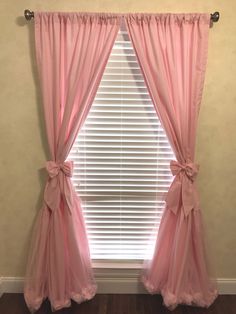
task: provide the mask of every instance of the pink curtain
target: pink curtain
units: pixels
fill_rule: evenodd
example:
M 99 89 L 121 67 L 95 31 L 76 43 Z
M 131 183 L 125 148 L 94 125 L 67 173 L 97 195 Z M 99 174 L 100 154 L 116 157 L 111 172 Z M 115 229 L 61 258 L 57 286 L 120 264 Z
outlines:
M 209 278 L 203 235 L 201 214 L 195 182 L 199 167 L 194 160 L 197 123 L 203 88 L 207 56 L 208 38 L 210 19 L 210 14 L 168 14 L 150 15 L 138 14 L 127 16 L 126 21 L 129 33 L 137 55 L 148 89 L 159 117 L 166 132 L 175 154 L 177 161 L 172 161 L 170 167 L 172 172 L 175 177 L 166 197 L 166 207 L 160 226 L 153 258 L 146 266 L 143 277 L 143 282 L 150 293 L 161 292 L 166 306 L 173 310 L 180 303 L 207 307 L 215 300 L 217 293 L 215 286 Z
M 30 311 L 38 310 L 44 298 L 48 297 L 54 310 L 70 306 L 72 299 L 79 302 L 92 298 L 96 291 L 96 287 L 93 275 L 84 221 L 81 209 L 80 201 L 75 192 L 70 179 L 73 169 L 73 162 L 65 161 L 75 139 L 90 109 L 120 25 L 120 17 L 101 14 L 57 13 L 35 13 L 35 30 L 36 54 L 43 97 L 46 129 L 50 153 L 50 160 L 46 164 L 48 178 L 44 193 L 44 203 L 37 219 L 28 261 L 24 296 Z

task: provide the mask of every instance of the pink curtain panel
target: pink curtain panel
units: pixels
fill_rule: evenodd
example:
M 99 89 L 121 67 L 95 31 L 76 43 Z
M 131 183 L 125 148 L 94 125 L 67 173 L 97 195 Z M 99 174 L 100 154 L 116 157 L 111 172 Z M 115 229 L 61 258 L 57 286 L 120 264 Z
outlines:
M 202 221 L 198 195 L 195 182 L 199 167 L 194 160 L 197 122 L 202 94 L 206 67 L 210 18 L 210 14 L 166 14 L 148 15 L 127 15 L 126 24 L 148 89 L 157 113 L 165 130 L 175 154 L 177 161 L 172 161 L 170 166 L 174 179 L 171 185 L 166 198 L 166 206 L 159 229 L 156 245 L 152 260 L 146 263 L 142 281 L 150 293 L 162 293 L 165 305 L 170 309 L 174 309 L 179 303 L 206 307 L 210 306 L 217 295 L 216 285 L 209 279 L 209 272 L 204 243 Z
M 79 303 L 92 298 L 97 290 L 91 266 L 90 256 L 84 220 L 79 199 L 71 183 L 73 164 L 65 161 L 76 137 L 90 109 L 98 87 L 119 28 L 120 18 L 110 16 L 106 18 L 101 14 L 88 14 L 70 13 L 66 14 L 54 13 L 39 13 L 35 12 L 35 35 L 37 63 L 41 83 L 47 136 L 50 153 L 50 160 L 46 164 L 48 178 L 45 189 L 43 206 L 38 215 L 28 261 L 24 294 L 27 305 L 32 312 L 38 309 L 45 298 L 49 298 L 53 311 L 70 306 L 72 299 Z

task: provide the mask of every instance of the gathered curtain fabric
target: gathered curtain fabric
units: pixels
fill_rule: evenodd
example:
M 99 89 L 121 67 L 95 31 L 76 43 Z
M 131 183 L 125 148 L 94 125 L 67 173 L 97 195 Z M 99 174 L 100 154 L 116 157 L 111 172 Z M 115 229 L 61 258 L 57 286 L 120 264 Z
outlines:
M 152 260 L 146 262 L 142 278 L 143 282 L 150 293 L 161 292 L 166 306 L 173 310 L 179 303 L 207 307 L 212 304 L 217 295 L 216 286 L 210 279 L 203 234 L 202 221 L 198 195 L 195 182 L 199 167 L 194 160 L 197 123 L 203 88 L 207 57 L 210 14 L 169 14 L 149 15 L 139 14 L 126 16 L 126 24 L 148 89 L 157 113 L 165 130 L 176 157 L 176 161 L 171 162 L 170 166 L 174 179 L 166 196 L 166 206 L 159 229 L 155 249 Z
M 92 298 L 97 290 L 91 266 L 87 236 L 79 198 L 74 189 L 70 179 L 73 171 L 73 164 L 66 159 L 78 133 L 84 122 L 92 104 L 120 25 L 120 17 L 112 15 L 69 13 L 45 13 L 35 12 L 35 32 L 36 54 L 38 69 L 42 91 L 46 131 L 50 153 L 50 159 L 46 164 L 48 178 L 45 189 L 43 206 L 39 213 L 34 230 L 28 261 L 24 294 L 27 305 L 32 312 L 38 309 L 45 298 L 49 298 L 53 311 L 70 305 L 72 299 L 79 303 Z

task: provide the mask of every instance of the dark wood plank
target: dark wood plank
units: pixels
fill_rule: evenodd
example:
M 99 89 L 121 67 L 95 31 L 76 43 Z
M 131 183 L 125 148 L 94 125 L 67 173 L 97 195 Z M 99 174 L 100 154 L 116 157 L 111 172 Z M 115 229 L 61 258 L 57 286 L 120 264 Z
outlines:
M 236 314 L 236 295 L 223 295 L 219 296 L 213 305 L 207 309 L 185 306 L 178 306 L 175 310 L 171 312 L 165 307 L 163 305 L 162 297 L 159 295 L 150 296 L 152 295 L 117 294 L 97 295 L 91 300 L 80 304 L 78 304 L 72 301 L 72 306 L 53 313 L 60 314 L 171 314 Z M 0 314 L 28 314 L 30 313 L 27 308 L 22 294 L 4 294 L 0 300 Z M 48 300 L 46 300 L 36 314 L 52 314 L 50 304 Z

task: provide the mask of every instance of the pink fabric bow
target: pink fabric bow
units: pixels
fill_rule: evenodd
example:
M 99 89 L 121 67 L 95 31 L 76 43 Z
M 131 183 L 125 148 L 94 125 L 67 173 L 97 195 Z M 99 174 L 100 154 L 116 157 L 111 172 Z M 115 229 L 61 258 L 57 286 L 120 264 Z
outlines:
M 170 168 L 173 175 L 174 176 L 178 175 L 182 170 L 192 182 L 193 181 L 196 179 L 197 174 L 199 170 L 199 165 L 197 164 L 191 163 L 193 162 L 188 162 L 184 164 L 183 165 L 176 161 L 173 161 L 173 159 L 170 163 Z
M 192 163 L 191 161 L 184 164 L 180 164 L 179 162 L 175 161 L 171 161 L 170 165 L 171 173 L 175 176 L 174 180 L 171 185 L 166 198 L 166 202 L 168 209 L 172 210 L 172 212 L 176 214 L 179 208 L 183 208 L 185 216 L 189 216 L 188 215 L 192 209 L 198 210 L 199 206 L 199 200 L 197 191 L 193 181 L 195 180 L 199 169 L 199 165 Z
M 46 168 L 50 178 L 53 178 L 59 174 L 59 171 L 61 171 L 68 177 L 72 177 L 73 169 L 73 162 L 71 161 L 67 161 L 61 164 L 57 164 L 56 162 L 52 161 L 47 161 L 46 164 Z
M 46 161 L 46 167 L 49 177 L 48 181 L 45 188 L 44 195 L 44 200 L 48 207 L 53 211 L 58 209 L 60 205 L 61 197 L 64 199 L 67 205 L 70 212 L 72 211 L 73 197 L 73 191 L 71 183 L 69 178 L 72 177 L 73 169 L 73 161 L 67 161 L 63 163 L 59 164 L 53 161 Z

